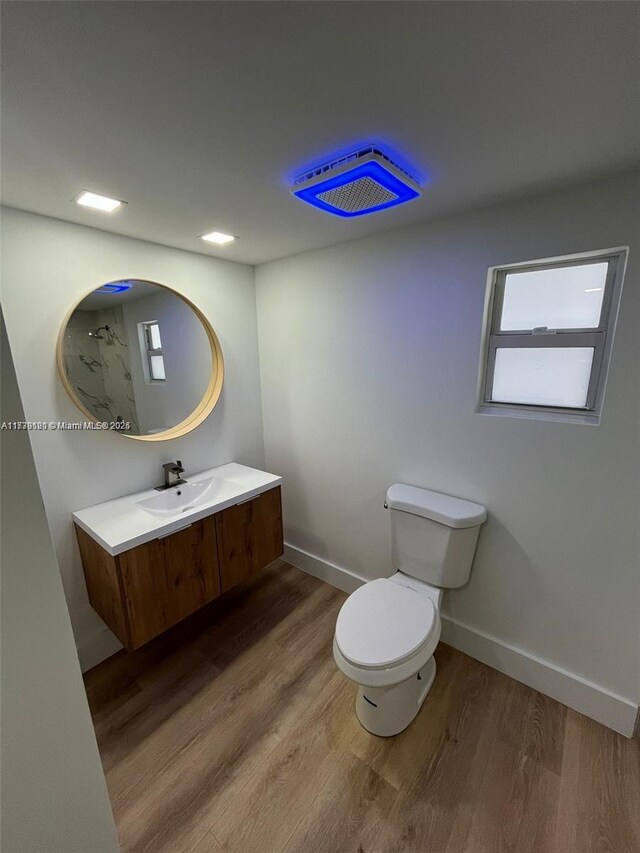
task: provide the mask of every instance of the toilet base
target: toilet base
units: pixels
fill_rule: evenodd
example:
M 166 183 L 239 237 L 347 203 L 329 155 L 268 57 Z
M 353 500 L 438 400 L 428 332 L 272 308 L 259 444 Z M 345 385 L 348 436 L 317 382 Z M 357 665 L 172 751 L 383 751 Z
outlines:
M 398 684 L 387 687 L 367 687 L 359 686 L 356 701 L 356 714 L 363 727 L 372 734 L 383 737 L 389 737 L 398 734 L 410 725 L 418 713 L 433 683 L 436 672 L 436 663 L 433 655 L 420 671 L 409 679 Z

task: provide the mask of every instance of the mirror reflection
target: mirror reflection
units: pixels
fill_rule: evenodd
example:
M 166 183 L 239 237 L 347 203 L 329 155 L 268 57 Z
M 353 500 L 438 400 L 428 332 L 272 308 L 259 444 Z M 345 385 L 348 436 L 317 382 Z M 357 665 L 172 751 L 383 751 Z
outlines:
M 118 431 L 132 435 L 154 435 L 170 430 L 192 414 L 207 391 L 214 368 L 211 343 L 200 317 L 186 301 L 168 288 L 146 281 L 128 280 L 105 284 L 83 299 L 70 316 L 65 329 L 62 355 L 67 381 L 78 402 L 97 420 L 123 425 Z

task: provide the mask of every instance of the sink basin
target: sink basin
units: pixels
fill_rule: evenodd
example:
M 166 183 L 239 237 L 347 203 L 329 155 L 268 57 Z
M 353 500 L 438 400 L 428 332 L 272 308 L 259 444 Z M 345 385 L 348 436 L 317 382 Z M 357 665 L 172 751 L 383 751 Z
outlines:
M 170 488 L 153 497 L 137 502 L 137 506 L 149 514 L 167 516 L 179 514 L 194 508 L 205 500 L 213 498 L 216 492 L 224 485 L 225 481 L 218 478 L 211 478 L 194 483 L 184 483 Z
M 148 489 L 73 512 L 73 521 L 99 544 L 108 553 L 114 557 L 126 551 L 171 533 L 187 525 L 255 497 L 280 485 L 281 477 L 233 462 L 190 474 L 187 482 L 159 492 Z

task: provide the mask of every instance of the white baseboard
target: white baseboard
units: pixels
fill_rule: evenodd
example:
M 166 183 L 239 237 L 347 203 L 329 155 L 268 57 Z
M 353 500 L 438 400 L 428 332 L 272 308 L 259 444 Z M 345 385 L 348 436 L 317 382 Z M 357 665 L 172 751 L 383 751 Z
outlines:
M 123 648 L 119 640 L 105 627 L 102 631 L 95 636 L 89 641 L 78 648 L 77 653 L 82 673 L 87 671 L 95 666 L 118 651 Z
M 637 705 L 605 688 L 540 658 L 526 651 L 476 629 L 463 624 L 450 617 L 444 617 L 441 637 L 444 642 L 501 672 L 529 686 L 567 706 L 628 737 L 633 737 L 638 709 Z
M 370 579 L 319 558 L 303 550 L 285 543 L 283 559 L 298 568 L 338 588 L 347 593 L 351 593 Z
M 577 675 L 540 658 L 524 650 L 469 626 L 463 624 L 450 617 L 443 616 L 442 640 L 455 648 L 571 708 L 628 737 L 632 737 L 640 714 L 637 704 Z M 284 559 L 300 569 L 348 593 L 352 592 L 369 579 L 285 543 Z

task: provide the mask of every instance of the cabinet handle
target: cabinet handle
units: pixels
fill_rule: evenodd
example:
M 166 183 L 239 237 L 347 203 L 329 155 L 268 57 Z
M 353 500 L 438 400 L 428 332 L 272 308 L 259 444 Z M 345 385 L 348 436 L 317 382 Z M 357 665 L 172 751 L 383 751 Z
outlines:
M 237 503 L 236 506 L 239 506 L 246 503 L 261 497 L 261 494 L 259 494 L 243 500 Z
M 170 532 L 162 535 L 156 538 L 159 540 L 166 538 L 174 534 L 183 530 L 187 529 L 192 526 L 192 522 L 183 526 L 173 530 Z

